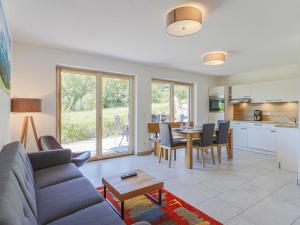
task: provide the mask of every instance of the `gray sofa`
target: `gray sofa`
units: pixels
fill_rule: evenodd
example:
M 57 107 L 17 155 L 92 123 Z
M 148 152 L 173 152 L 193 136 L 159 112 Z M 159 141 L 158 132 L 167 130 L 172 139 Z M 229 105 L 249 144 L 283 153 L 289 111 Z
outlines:
M 16 142 L 5 146 L 0 153 L 0 224 L 3 225 L 98 225 L 123 225 L 125 224 L 98 192 L 94 187 L 82 174 L 74 164 L 70 163 L 71 157 L 71 150 L 58 150 L 26 154 L 23 147 L 20 143 Z M 149 224 L 141 222 L 140 224 Z

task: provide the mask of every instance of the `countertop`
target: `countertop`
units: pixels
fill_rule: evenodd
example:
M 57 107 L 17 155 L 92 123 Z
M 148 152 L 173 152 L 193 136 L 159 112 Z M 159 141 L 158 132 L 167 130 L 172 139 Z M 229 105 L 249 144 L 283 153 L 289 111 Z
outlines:
M 284 123 L 276 121 L 263 121 L 241 120 L 231 120 L 232 122 L 245 123 L 252 123 L 269 124 L 273 124 L 276 126 L 274 127 L 289 128 L 298 128 L 298 124 L 292 123 Z

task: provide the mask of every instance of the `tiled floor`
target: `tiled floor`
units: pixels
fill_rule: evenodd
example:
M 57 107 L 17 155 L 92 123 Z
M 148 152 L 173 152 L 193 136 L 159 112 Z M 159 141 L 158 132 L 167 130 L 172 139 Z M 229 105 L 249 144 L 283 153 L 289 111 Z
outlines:
M 183 151 L 178 151 L 177 162 L 172 164 L 172 168 L 168 168 L 167 162 L 158 165 L 158 158 L 151 155 L 145 156 L 131 156 L 100 161 L 88 163 L 82 167 L 82 171 L 92 182 L 96 186 L 100 186 L 102 176 L 139 168 L 144 170 L 151 174 L 164 180 L 166 189 L 202 211 L 213 217 L 226 225 L 300 225 L 300 186 L 296 186 L 296 173 L 278 169 L 275 161 L 275 157 L 244 151 L 235 151 L 234 160 L 230 162 L 226 161 L 225 153 L 221 164 L 212 165 L 210 161 L 209 155 L 206 155 L 206 169 L 202 168 L 195 158 L 194 169 L 190 170 L 185 168 Z

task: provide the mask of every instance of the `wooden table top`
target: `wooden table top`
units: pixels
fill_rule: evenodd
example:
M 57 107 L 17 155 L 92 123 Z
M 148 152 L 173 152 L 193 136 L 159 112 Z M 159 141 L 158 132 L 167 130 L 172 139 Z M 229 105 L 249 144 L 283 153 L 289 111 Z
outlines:
M 163 182 L 160 180 L 156 178 L 141 170 L 135 170 L 131 171 L 128 171 L 123 173 L 117 174 L 111 176 L 103 177 L 102 179 L 102 183 L 120 200 L 125 200 L 145 194 L 152 191 L 158 190 L 163 188 Z M 136 172 L 138 175 L 134 177 L 128 178 L 123 180 L 122 181 L 121 176 L 132 172 Z

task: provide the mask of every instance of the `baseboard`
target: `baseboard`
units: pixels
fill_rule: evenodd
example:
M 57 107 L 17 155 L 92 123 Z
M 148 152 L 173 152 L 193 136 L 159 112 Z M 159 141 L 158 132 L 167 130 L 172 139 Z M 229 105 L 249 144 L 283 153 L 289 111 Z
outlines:
M 137 152 L 137 154 L 135 155 L 140 156 L 149 155 L 153 153 L 155 151 L 151 150 L 145 150 L 147 151 Z

